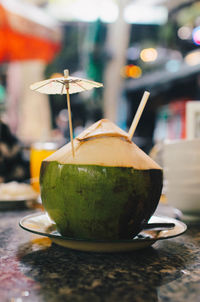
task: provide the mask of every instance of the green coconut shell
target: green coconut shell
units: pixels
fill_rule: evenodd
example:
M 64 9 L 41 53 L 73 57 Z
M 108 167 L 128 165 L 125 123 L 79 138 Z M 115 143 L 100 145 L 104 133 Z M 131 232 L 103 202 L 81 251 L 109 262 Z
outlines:
M 41 172 L 41 195 L 44 207 L 50 216 L 56 223 L 59 231 L 64 235 L 69 237 L 93 239 L 122 239 L 131 238 L 141 230 L 143 224 L 147 222 L 157 207 L 162 187 L 162 170 L 136 170 L 132 168 L 108 167 L 80 165 L 62 165 L 57 162 L 47 162 L 43 161 Z
M 84 132 L 74 141 L 75 145 L 75 158 L 72 157 L 70 144 L 65 146 L 43 161 L 40 176 L 41 194 L 42 202 L 51 219 L 56 223 L 57 227 L 61 234 L 68 237 L 84 239 L 105 240 L 132 239 L 139 232 L 155 211 L 161 194 L 163 174 L 161 168 L 141 150 L 133 143 L 129 139 L 127 134 L 121 130 L 117 131 L 115 127 L 112 130 L 107 120 L 102 120 L 96 125 L 92 125 L 92 131 L 88 130 Z

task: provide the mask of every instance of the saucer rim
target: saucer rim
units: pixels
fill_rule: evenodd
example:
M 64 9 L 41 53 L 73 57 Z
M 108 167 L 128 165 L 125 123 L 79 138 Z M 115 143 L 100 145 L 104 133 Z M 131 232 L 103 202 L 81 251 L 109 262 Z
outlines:
M 153 214 L 151 218 L 157 217 L 174 223 L 176 227 L 178 223 L 182 228 L 182 231 L 175 234 L 164 237 L 150 237 L 149 233 L 149 230 L 141 230 L 141 231 L 138 235 L 142 233 L 146 233 L 149 237 L 145 238 L 137 238 L 135 237 L 131 239 L 106 240 L 89 239 L 75 238 L 63 236 L 60 234 L 55 234 L 33 230 L 30 228 L 24 226 L 23 223 L 24 220 L 30 219 L 35 217 L 44 216 L 48 217 L 47 213 L 45 212 L 40 212 L 42 211 L 24 216 L 19 222 L 19 226 L 26 231 L 42 236 L 47 237 L 53 240 L 73 241 L 76 242 L 104 244 L 109 243 L 107 244 L 123 243 L 127 243 L 146 242 L 144 241 L 151 242 L 156 242 L 156 241 L 169 239 L 177 237 L 185 233 L 187 229 L 187 225 L 184 222 L 177 219 L 166 216 L 154 215 Z M 53 221 L 52 224 L 53 226 Z

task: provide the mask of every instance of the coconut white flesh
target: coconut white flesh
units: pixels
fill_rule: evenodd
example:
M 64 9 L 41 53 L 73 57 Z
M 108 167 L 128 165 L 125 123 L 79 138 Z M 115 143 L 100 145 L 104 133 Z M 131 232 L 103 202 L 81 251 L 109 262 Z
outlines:
M 92 131 L 85 132 L 78 136 L 74 141 L 75 157 L 72 156 L 71 142 L 67 144 L 47 158 L 46 157 L 45 161 L 57 161 L 62 164 L 92 165 L 108 166 L 119 167 L 132 167 L 136 169 L 144 170 L 151 169 L 161 169 L 161 167 L 156 163 L 145 153 L 132 142 L 127 139 L 124 135 L 120 135 L 120 131 L 111 135 L 108 127 L 108 133 L 101 128 L 101 135 L 93 136 L 93 133 L 98 129 L 92 125 L 88 130 L 92 127 Z M 108 124 L 106 119 L 106 129 Z M 105 120 L 100 120 L 103 121 L 103 125 Z

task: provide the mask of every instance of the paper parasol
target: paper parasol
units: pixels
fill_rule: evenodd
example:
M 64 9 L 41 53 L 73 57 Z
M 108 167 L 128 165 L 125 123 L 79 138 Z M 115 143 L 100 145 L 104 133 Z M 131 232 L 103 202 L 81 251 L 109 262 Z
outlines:
M 62 77 L 54 78 L 34 83 L 30 87 L 31 90 L 37 91 L 41 93 L 48 94 L 66 94 L 67 96 L 67 102 L 69 118 L 70 136 L 72 147 L 72 153 L 74 157 L 74 153 L 73 134 L 72 123 L 71 114 L 70 97 L 69 95 L 71 94 L 80 92 L 90 90 L 94 88 L 98 88 L 103 86 L 103 84 L 86 79 L 79 78 L 77 77 L 73 77 L 69 76 L 69 72 L 66 68 L 66 70 L 64 70 L 64 76 Z

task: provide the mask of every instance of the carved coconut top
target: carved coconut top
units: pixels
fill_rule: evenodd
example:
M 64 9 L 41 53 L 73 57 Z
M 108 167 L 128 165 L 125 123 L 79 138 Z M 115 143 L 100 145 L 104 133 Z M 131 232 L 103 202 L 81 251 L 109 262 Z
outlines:
M 103 166 L 128 167 L 133 167 L 136 169 L 161 169 L 161 167 L 156 163 L 134 143 L 129 138 L 128 134 L 113 123 L 106 119 L 102 119 L 95 123 L 74 139 L 75 158 L 72 156 L 71 143 L 67 144 L 44 160 L 49 161 L 57 161 L 62 164 L 98 165 Z
M 124 131 L 116 125 L 107 119 L 102 119 L 95 123 L 85 130 L 78 136 L 76 138 L 81 141 L 83 140 L 105 136 L 114 137 L 120 137 L 124 138 L 130 142 L 130 140 L 127 132 Z

